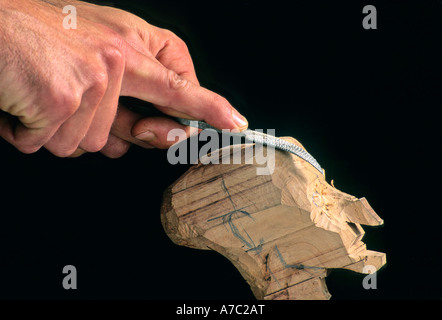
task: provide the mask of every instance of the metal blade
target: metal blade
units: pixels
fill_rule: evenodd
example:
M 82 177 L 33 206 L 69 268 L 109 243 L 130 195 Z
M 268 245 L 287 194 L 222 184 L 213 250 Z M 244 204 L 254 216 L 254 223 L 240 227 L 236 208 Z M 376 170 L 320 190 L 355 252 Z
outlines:
M 242 132 L 238 133 L 226 131 L 222 131 L 210 125 L 203 121 L 190 120 L 186 119 L 179 118 L 175 118 L 175 120 L 184 125 L 193 127 L 201 129 L 211 129 L 223 134 L 228 134 L 234 136 L 240 136 L 251 142 L 257 143 L 273 147 L 279 150 L 285 151 L 293 154 L 299 157 L 304 160 L 310 164 L 315 168 L 322 174 L 325 174 L 322 168 L 313 156 L 306 151 L 300 147 L 294 144 L 277 137 L 252 130 L 248 129 Z

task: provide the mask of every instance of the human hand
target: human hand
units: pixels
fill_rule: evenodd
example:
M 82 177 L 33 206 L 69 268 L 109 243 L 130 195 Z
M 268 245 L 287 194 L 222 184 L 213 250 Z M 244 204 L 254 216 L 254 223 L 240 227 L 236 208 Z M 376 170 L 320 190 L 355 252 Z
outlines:
M 0 109 L 4 111 L 0 116 L 0 135 L 20 150 L 27 153 L 34 152 L 43 146 L 58 156 L 69 156 L 83 151 L 90 152 L 101 151 L 112 158 L 125 154 L 131 142 L 146 147 L 166 147 L 171 144 L 166 139 L 168 130 L 182 126 L 170 119 L 162 118 L 142 118 L 123 108 L 117 108 L 119 96 L 131 96 L 154 103 L 164 113 L 175 116 L 204 120 L 215 127 L 229 129 L 245 129 L 247 124 L 230 104 L 224 98 L 198 85 L 191 59 L 185 44 L 170 31 L 154 27 L 134 15 L 117 9 L 70 1 L 78 10 L 77 30 L 64 30 L 62 23 L 64 16 L 61 9 L 51 4 L 28 0 L 16 1 L 12 4 L 4 0 L 0 0 Z M 147 128 L 155 135 L 152 141 L 152 135 L 140 139 Z M 50 2 L 58 6 L 64 2 L 54 0 Z

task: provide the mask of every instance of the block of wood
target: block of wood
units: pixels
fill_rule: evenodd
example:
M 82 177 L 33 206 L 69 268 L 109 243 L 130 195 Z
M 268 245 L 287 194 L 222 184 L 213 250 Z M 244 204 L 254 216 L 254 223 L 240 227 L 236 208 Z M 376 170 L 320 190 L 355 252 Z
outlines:
M 212 152 L 211 157 L 218 156 L 221 164 L 196 164 L 164 192 L 161 216 L 162 224 L 167 234 L 173 242 L 179 245 L 200 249 L 217 251 L 232 262 L 247 282 L 257 299 L 282 300 L 304 299 L 313 300 L 330 298 L 325 281 L 328 269 L 345 268 L 361 273 L 370 270 L 378 270 L 387 262 L 385 253 L 368 250 L 362 240 L 364 233 L 361 225 L 378 226 L 384 222 L 370 206 L 365 198 L 358 198 L 338 190 L 326 181 L 324 175 L 300 158 L 286 152 L 276 150 L 273 159 L 274 170 L 268 174 L 257 174 L 257 168 L 262 168 L 265 164 L 258 164 L 252 156 L 258 152 L 266 152 L 266 147 L 252 144 L 233 145 Z M 225 157 L 232 158 L 241 154 L 242 164 L 226 164 Z M 297 140 L 289 137 L 284 139 L 303 147 Z

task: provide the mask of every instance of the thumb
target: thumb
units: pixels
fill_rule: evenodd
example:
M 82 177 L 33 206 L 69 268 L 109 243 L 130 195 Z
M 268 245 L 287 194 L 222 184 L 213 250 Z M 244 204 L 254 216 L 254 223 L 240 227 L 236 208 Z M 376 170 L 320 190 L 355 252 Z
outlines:
M 153 103 L 164 113 L 173 116 L 185 118 L 192 118 L 205 121 L 211 125 L 220 129 L 240 130 L 241 131 L 246 129 L 248 125 L 247 120 L 223 97 L 180 76 L 175 72 L 166 68 L 160 64 L 154 58 L 148 57 L 132 49 L 129 55 L 127 55 L 125 73 L 123 79 L 120 95 L 133 97 Z

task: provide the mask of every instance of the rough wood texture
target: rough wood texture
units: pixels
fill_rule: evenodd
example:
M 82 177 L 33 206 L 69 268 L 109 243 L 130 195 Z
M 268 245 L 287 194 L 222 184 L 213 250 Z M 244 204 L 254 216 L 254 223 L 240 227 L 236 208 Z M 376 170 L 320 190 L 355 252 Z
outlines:
M 247 281 L 257 299 L 329 299 L 330 295 L 325 283 L 328 268 L 343 268 L 362 273 L 365 265 L 373 265 L 378 271 L 386 262 L 386 254 L 368 250 L 361 240 L 364 234 L 361 224 L 373 226 L 382 225 L 382 221 L 364 198 L 359 199 L 338 190 L 326 182 L 324 176 L 303 160 L 288 153 L 276 151 L 274 159 L 275 171 L 270 175 L 257 175 L 256 168 L 264 166 L 256 164 L 227 164 L 195 165 L 170 187 L 165 192 L 162 209 L 162 222 L 167 235 L 177 244 L 193 248 L 215 250 L 230 260 Z M 266 148 L 261 146 L 247 145 L 231 146 L 230 158 L 239 151 L 246 163 L 247 148 Z M 299 145 L 294 138 L 285 138 Z M 226 154 L 217 151 L 220 157 Z

